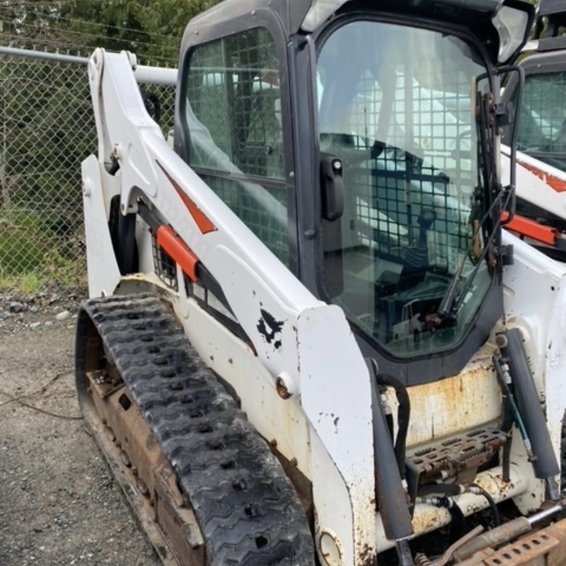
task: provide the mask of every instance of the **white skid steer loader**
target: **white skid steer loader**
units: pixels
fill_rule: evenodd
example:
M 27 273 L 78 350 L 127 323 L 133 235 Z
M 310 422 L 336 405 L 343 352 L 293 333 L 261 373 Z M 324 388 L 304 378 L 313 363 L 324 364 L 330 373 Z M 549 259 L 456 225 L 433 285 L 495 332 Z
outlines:
M 502 215 L 513 216 L 513 191 L 499 180 L 499 133 L 507 115 L 501 102 L 498 65 L 512 59 L 524 43 L 534 14 L 530 4 L 512 0 L 333 1 L 307 0 L 226 0 L 191 21 L 183 38 L 178 75 L 173 150 L 145 109 L 134 75 L 135 57 L 97 50 L 90 59 L 89 74 L 100 150 L 82 165 L 90 299 L 83 304 L 77 328 L 77 387 L 84 416 L 164 562 L 197 565 L 289 565 L 566 564 L 566 533 L 561 494 L 566 394 L 566 268 L 501 229 Z
M 566 5 L 559 0 L 544 0 L 540 3 L 533 37 L 525 46 L 518 58 L 524 77 L 524 86 L 519 84 L 518 75 L 512 75 L 507 83 L 502 100 L 512 108 L 517 121 L 516 134 L 517 155 L 516 162 L 516 214 L 507 227 L 549 256 L 561 262 L 566 262 L 566 104 L 566 38 L 563 34 L 566 29 Z M 511 127 L 503 130 L 502 161 L 503 176 L 508 175 L 510 164 L 510 145 Z

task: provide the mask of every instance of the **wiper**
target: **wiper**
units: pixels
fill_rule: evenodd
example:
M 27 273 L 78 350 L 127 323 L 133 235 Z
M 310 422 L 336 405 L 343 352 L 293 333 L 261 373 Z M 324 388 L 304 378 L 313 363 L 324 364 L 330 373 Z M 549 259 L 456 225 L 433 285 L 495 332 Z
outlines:
M 481 252 L 477 258 L 477 262 L 473 269 L 467 276 L 459 292 L 457 287 L 460 282 L 466 259 L 472 251 L 477 237 L 482 229 L 485 222 L 491 215 L 496 205 L 506 196 L 502 209 L 505 210 L 513 194 L 513 187 L 508 187 L 509 190 L 502 189 L 493 201 L 481 220 L 474 229 L 472 236 L 471 244 L 450 281 L 438 307 L 437 314 L 441 320 L 448 318 L 453 318 L 460 308 L 461 304 L 472 284 L 490 248 L 492 238 L 501 225 L 502 221 L 501 215 L 498 216 L 492 229 Z
M 488 252 L 492 238 L 501 225 L 501 215 L 498 216 L 493 228 L 486 240 L 485 246 L 477 257 L 477 262 L 474 268 L 467 277 L 459 293 L 458 288 L 466 260 L 472 251 L 476 241 L 486 221 L 492 214 L 495 208 L 506 194 L 506 198 L 502 210 L 505 210 L 514 197 L 514 182 L 506 190 L 502 188 L 493 200 L 485 214 L 477 224 L 472 235 L 471 245 L 462 259 L 450 281 L 446 290 L 440 302 L 437 314 L 441 320 L 454 317 L 467 293 Z M 493 136 L 489 134 L 493 128 L 492 118 L 493 105 L 493 96 L 490 92 L 482 96 L 478 93 L 479 101 L 479 140 L 482 158 L 478 162 L 482 164 L 483 186 L 489 189 L 490 193 L 498 185 L 494 163 L 494 153 Z
M 456 297 L 457 287 L 461 277 L 466 257 L 463 257 L 455 273 L 452 277 L 438 307 L 437 312 L 438 316 L 442 319 L 447 318 L 452 315 L 454 302 Z M 469 251 L 465 254 L 469 253 Z

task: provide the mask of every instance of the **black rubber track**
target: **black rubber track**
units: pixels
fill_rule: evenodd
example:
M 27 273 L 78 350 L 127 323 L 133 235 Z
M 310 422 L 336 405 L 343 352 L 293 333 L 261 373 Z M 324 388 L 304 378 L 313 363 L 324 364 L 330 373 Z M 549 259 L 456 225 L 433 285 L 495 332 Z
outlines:
M 306 518 L 295 491 L 278 461 L 210 370 L 206 367 L 188 341 L 179 324 L 163 303 L 154 295 L 132 295 L 87 300 L 82 307 L 93 322 L 105 346 L 139 408 L 155 434 L 179 479 L 179 483 L 195 513 L 205 541 L 208 564 L 215 566 L 240 564 L 253 566 L 282 565 L 314 565 L 314 552 L 312 538 Z

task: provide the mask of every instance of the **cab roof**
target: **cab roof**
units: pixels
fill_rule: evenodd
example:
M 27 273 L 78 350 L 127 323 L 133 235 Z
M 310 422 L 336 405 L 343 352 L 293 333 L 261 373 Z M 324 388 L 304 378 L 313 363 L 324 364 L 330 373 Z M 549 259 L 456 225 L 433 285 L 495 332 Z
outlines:
M 415 15 L 417 17 L 426 17 L 469 25 L 493 17 L 502 5 L 503 0 L 368 0 L 364 1 L 354 0 L 293 0 L 225 0 L 192 19 L 187 28 L 187 32 L 203 31 L 210 27 L 229 26 L 236 18 L 253 17 L 261 10 L 267 10 L 277 15 L 288 35 L 299 32 L 309 11 L 317 9 L 329 15 L 346 10 L 354 6 L 377 9 L 397 14 Z
M 182 44 L 182 53 L 186 53 L 191 47 L 217 38 L 229 36 L 237 30 L 255 26 L 251 22 L 255 21 L 258 27 L 268 19 L 272 22 L 275 15 L 287 39 L 297 34 L 315 33 L 322 28 L 329 18 L 353 11 L 362 10 L 378 11 L 382 13 L 413 18 L 417 26 L 419 20 L 428 21 L 432 20 L 466 29 L 484 45 L 493 63 L 497 64 L 499 45 L 499 35 L 493 20 L 505 3 L 529 13 L 529 21 L 534 13 L 534 7 L 527 2 L 520 0 L 225 0 L 192 19 L 186 28 Z

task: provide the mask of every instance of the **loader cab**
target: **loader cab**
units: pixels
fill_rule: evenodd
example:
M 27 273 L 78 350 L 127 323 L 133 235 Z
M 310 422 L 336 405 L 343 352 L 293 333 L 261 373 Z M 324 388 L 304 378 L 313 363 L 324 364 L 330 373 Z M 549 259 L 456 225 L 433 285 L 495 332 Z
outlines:
M 546 185 L 548 193 L 544 189 L 536 193 L 528 179 L 518 183 L 519 193 L 517 197 L 517 212 L 524 217 L 562 232 L 566 229 L 566 221 L 557 197 L 564 189 L 563 175 L 566 170 L 566 110 L 564 104 L 566 89 L 566 8 L 563 3 L 552 0 L 541 0 L 533 36 L 517 58 L 518 64 L 524 71 L 524 85 L 520 98 L 518 76 L 512 75 L 506 83 L 502 101 L 510 104 L 516 117 L 517 127 L 517 149 L 524 155 L 519 158 L 521 169 L 534 174 Z M 557 245 L 539 245 L 539 240 L 535 239 L 538 249 L 564 262 L 564 255 Z M 511 137 L 511 128 L 504 128 L 502 135 L 502 142 L 509 145 Z
M 525 75 L 525 82 L 521 104 L 516 110 L 518 120 L 517 141 L 517 149 L 547 164 L 566 171 L 566 110 L 564 106 L 564 97 L 566 89 L 566 9 L 562 2 L 541 1 L 533 38 L 520 56 L 520 63 Z M 505 88 L 504 99 L 517 107 L 518 82 L 517 77 L 512 76 Z M 503 133 L 503 141 L 507 143 L 511 133 L 506 129 Z
M 344 309 L 364 354 L 376 359 L 382 371 L 395 374 L 409 386 L 457 374 L 487 337 L 503 312 L 499 218 L 507 203 L 498 181 L 498 122 L 493 118 L 499 101 L 499 82 L 494 66 L 522 44 L 532 14 L 515 1 L 501 10 L 499 1 L 449 2 L 337 2 L 332 6 L 314 1 L 245 2 L 229 0 L 193 20 L 184 35 L 177 109 L 175 149 L 239 217 L 315 295 Z M 510 31 L 505 18 L 510 15 L 518 22 L 505 44 L 497 30 Z

